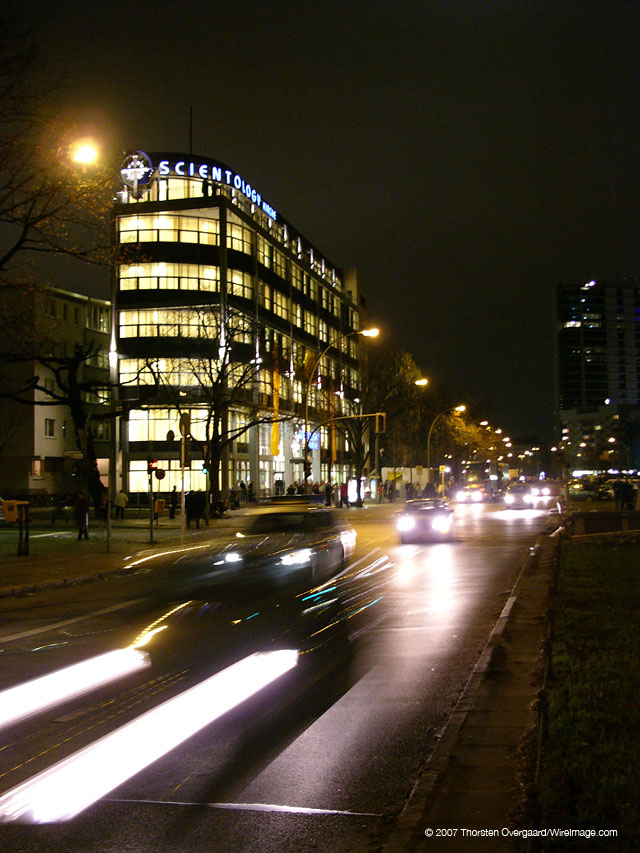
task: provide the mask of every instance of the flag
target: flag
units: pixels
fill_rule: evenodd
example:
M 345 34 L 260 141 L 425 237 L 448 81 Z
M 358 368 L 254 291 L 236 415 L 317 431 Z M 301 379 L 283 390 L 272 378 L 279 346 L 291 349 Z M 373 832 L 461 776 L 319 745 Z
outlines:
M 273 355 L 273 371 L 272 375 L 273 389 L 273 408 L 274 418 L 278 418 L 279 408 L 280 376 L 279 367 L 278 350 L 274 346 Z M 271 456 L 279 456 L 279 423 L 275 419 L 272 424 L 271 437 Z

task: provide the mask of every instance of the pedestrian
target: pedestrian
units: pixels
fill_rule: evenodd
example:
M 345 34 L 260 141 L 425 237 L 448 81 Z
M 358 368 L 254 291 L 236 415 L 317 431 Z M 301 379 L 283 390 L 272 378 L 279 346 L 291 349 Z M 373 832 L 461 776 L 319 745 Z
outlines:
M 88 503 L 84 492 L 78 492 L 76 499 L 74 512 L 75 516 L 76 525 L 78 529 L 78 541 L 89 538 L 88 529 Z
M 626 510 L 633 510 L 634 506 L 635 491 L 632 483 L 627 479 L 624 484 L 623 497 L 623 508 Z
M 192 502 L 193 516 L 196 522 L 196 528 L 200 528 L 200 520 L 205 516 L 206 504 L 206 494 L 198 490 L 192 493 L 193 498 Z
M 247 489 L 246 485 L 244 481 L 240 481 L 239 486 L 239 496 L 240 504 L 246 506 L 247 502 Z
M 333 489 L 331 483 L 327 482 L 325 485 L 325 502 L 326 506 L 331 506 Z
M 624 507 L 624 500 L 623 496 L 624 490 L 624 486 L 623 482 L 619 479 L 617 479 L 614 484 L 613 489 L 615 500 L 616 510 L 622 510 Z
M 247 498 L 249 503 L 251 503 L 255 502 L 255 494 L 252 482 L 249 482 L 247 489 Z
M 170 511 L 169 515 L 170 519 L 175 519 L 177 510 L 177 503 L 178 499 L 177 488 L 174 484 L 170 497 Z
M 291 495 L 295 494 L 295 486 L 292 482 L 287 488 L 287 495 Z
M 115 510 L 115 516 L 116 520 L 120 519 L 124 520 L 124 512 L 128 501 L 128 497 L 122 488 L 116 495 L 114 500 Z
M 344 504 L 348 508 L 350 507 L 350 503 L 348 499 L 348 493 L 347 484 L 343 483 L 340 486 L 340 508 L 343 508 Z

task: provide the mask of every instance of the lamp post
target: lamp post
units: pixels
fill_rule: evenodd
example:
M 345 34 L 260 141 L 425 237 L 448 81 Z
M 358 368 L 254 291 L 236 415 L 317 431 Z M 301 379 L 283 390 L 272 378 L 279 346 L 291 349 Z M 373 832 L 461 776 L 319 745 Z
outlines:
M 362 335 L 365 337 L 377 337 L 379 334 L 379 328 L 372 328 L 353 331 L 342 334 L 331 340 L 317 358 L 314 363 L 308 379 L 305 397 L 304 450 L 304 455 L 303 470 L 305 486 L 308 478 L 307 470 L 310 472 L 310 466 L 307 468 L 309 452 L 309 436 L 308 432 L 309 422 L 309 401 L 311 386 L 317 368 L 325 354 L 339 342 L 346 338 L 358 335 Z
M 617 444 L 625 451 L 627 464 L 627 470 L 630 470 L 631 467 L 630 462 L 630 455 L 628 446 L 620 439 L 614 437 L 610 437 L 607 442 L 612 445 Z
M 456 412 L 463 413 L 466 409 L 466 405 L 459 405 L 459 406 L 447 408 L 436 415 L 432 421 L 428 432 L 427 443 L 427 483 L 431 482 L 430 446 L 431 440 L 431 434 L 436 423 L 440 417 L 450 412 Z

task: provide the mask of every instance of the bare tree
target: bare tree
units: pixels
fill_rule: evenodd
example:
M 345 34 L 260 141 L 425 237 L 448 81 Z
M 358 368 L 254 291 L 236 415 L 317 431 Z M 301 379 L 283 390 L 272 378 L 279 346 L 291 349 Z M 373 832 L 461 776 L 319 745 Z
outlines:
M 204 437 L 200 442 L 204 464 L 208 471 L 212 505 L 216 508 L 227 498 L 228 485 L 221 465 L 226 452 L 233 443 L 261 424 L 272 424 L 286 421 L 292 416 L 279 414 L 279 396 L 285 385 L 279 381 L 280 365 L 277 353 L 258 355 L 259 325 L 245 314 L 216 306 L 197 309 L 168 309 L 161 313 L 166 334 L 181 336 L 181 356 L 173 358 L 148 359 L 133 382 L 145 382 L 147 389 L 155 388 L 155 399 L 147 397 L 146 404 L 167 405 L 181 414 L 189 413 L 192 433 Z M 235 411 L 242 416 L 236 420 L 230 416 Z
M 109 231 L 107 226 L 111 197 L 113 165 L 103 161 L 100 166 L 86 168 L 72 161 L 72 145 L 84 128 L 69 118 L 64 107 L 64 87 L 61 80 L 51 76 L 38 63 L 37 52 L 29 36 L 21 31 L 10 4 L 5 2 L 0 8 L 0 296 L 5 288 L 30 288 L 46 282 L 37 258 L 58 255 L 104 265 L 108 262 Z M 2 319 L 6 324 L 8 316 L 3 312 Z

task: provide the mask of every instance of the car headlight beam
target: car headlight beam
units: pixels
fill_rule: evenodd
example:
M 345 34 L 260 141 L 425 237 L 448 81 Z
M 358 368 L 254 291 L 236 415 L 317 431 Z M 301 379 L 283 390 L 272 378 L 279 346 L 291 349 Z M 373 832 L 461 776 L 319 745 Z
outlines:
M 305 548 L 286 554 L 281 557 L 281 563 L 286 566 L 303 565 L 310 562 L 312 554 L 312 550 Z

